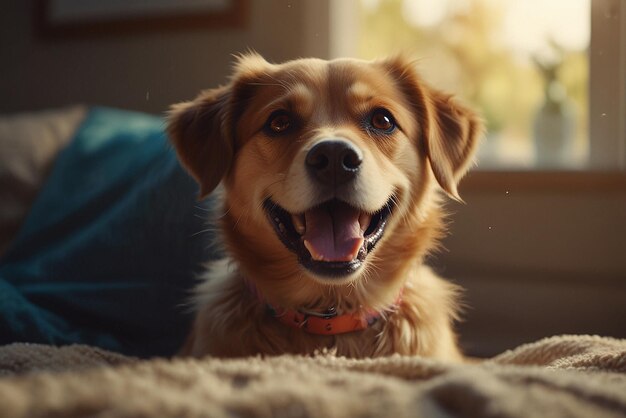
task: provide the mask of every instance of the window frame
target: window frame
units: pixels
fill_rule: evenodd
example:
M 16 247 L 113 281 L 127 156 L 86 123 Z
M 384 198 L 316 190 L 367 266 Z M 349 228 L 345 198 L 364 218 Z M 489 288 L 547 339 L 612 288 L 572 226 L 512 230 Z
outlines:
M 590 72 L 589 89 L 590 153 L 589 168 L 599 170 L 626 170 L 626 2 L 618 0 L 591 0 L 591 33 L 589 57 Z

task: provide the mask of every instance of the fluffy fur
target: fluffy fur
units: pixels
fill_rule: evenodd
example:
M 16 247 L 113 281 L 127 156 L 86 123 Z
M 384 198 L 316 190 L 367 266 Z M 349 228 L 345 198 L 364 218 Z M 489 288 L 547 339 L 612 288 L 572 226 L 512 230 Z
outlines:
M 381 356 L 395 353 L 457 360 L 461 357 L 451 325 L 458 312 L 457 288 L 436 276 L 423 262 L 424 256 L 436 246 L 443 233 L 442 191 L 458 200 L 457 185 L 470 163 L 483 127 L 474 113 L 450 97 L 426 85 L 414 71 L 413 63 L 401 57 L 371 62 L 348 59 L 332 60 L 304 59 L 272 65 L 255 53 L 239 57 L 228 85 L 203 92 L 193 101 L 172 106 L 168 122 L 168 133 L 182 163 L 200 185 L 203 197 L 223 183 L 222 209 L 218 219 L 229 259 L 217 263 L 207 272 L 204 282 L 197 288 L 197 317 L 181 355 L 247 356 L 256 354 L 309 353 L 324 349 L 349 357 Z M 343 200 L 364 213 L 374 213 L 391 200 L 394 206 L 383 235 L 356 272 L 332 279 L 308 271 L 278 237 L 263 206 L 268 198 L 292 214 L 303 213 L 329 197 L 305 169 L 307 151 L 325 138 L 340 138 L 361 149 L 363 160 L 357 177 L 345 185 L 332 189 L 331 197 Z M 362 312 L 371 308 L 382 313 L 382 318 L 366 330 L 331 336 L 315 335 L 282 324 L 268 314 L 266 307 L 264 300 L 286 308 L 322 311 L 332 305 L 341 313 Z M 373 110 L 387 109 L 398 125 L 390 134 L 367 128 Z M 276 110 L 288 112 L 292 126 L 281 135 L 268 134 L 268 119 Z

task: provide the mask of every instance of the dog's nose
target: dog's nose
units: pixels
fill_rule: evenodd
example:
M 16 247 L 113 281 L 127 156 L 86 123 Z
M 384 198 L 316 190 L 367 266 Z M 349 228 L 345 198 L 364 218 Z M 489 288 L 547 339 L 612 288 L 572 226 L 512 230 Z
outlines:
M 362 153 L 360 149 L 348 142 L 343 140 L 332 139 L 322 141 L 313 146 L 308 152 L 306 156 L 306 164 L 308 172 L 315 178 L 324 184 L 333 185 L 341 184 L 353 179 L 360 169 L 363 159 Z

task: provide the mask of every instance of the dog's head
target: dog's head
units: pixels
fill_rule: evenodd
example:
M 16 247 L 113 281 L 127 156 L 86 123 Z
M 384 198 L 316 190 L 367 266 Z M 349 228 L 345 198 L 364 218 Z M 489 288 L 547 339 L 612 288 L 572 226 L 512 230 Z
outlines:
M 434 176 L 442 190 L 457 199 L 457 184 L 471 161 L 482 126 L 473 113 L 447 96 L 425 85 L 415 72 L 411 63 L 400 57 L 373 62 L 345 59 L 330 61 L 303 59 L 277 65 L 268 63 L 258 55 L 248 54 L 239 59 L 229 85 L 201 93 L 194 101 L 173 106 L 169 119 L 168 132 L 182 163 L 201 186 L 201 195 L 209 194 L 222 180 L 226 191 L 223 227 L 230 250 L 252 277 L 266 277 L 265 290 L 280 288 L 280 279 L 308 277 L 301 287 L 307 287 L 306 282 L 338 285 L 356 282 L 375 271 L 396 276 L 401 260 L 408 260 L 431 247 L 435 236 L 420 235 L 418 230 L 436 208 Z

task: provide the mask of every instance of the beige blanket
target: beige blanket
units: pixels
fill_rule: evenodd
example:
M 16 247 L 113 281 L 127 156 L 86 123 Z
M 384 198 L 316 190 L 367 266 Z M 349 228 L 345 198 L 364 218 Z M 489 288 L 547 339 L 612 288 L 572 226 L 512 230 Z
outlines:
M 235 360 L 156 359 L 143 361 L 84 346 L 56 347 L 21 344 L 0 347 L 0 417 L 123 417 L 172 417 L 176 416 L 239 417 L 447 417 L 456 416 L 479 417 L 626 417 L 626 340 L 584 336 L 560 336 L 522 346 L 485 362 L 468 365 L 450 365 L 424 359 L 397 356 L 371 360 L 353 360 L 323 356 L 308 358 L 289 356 Z

